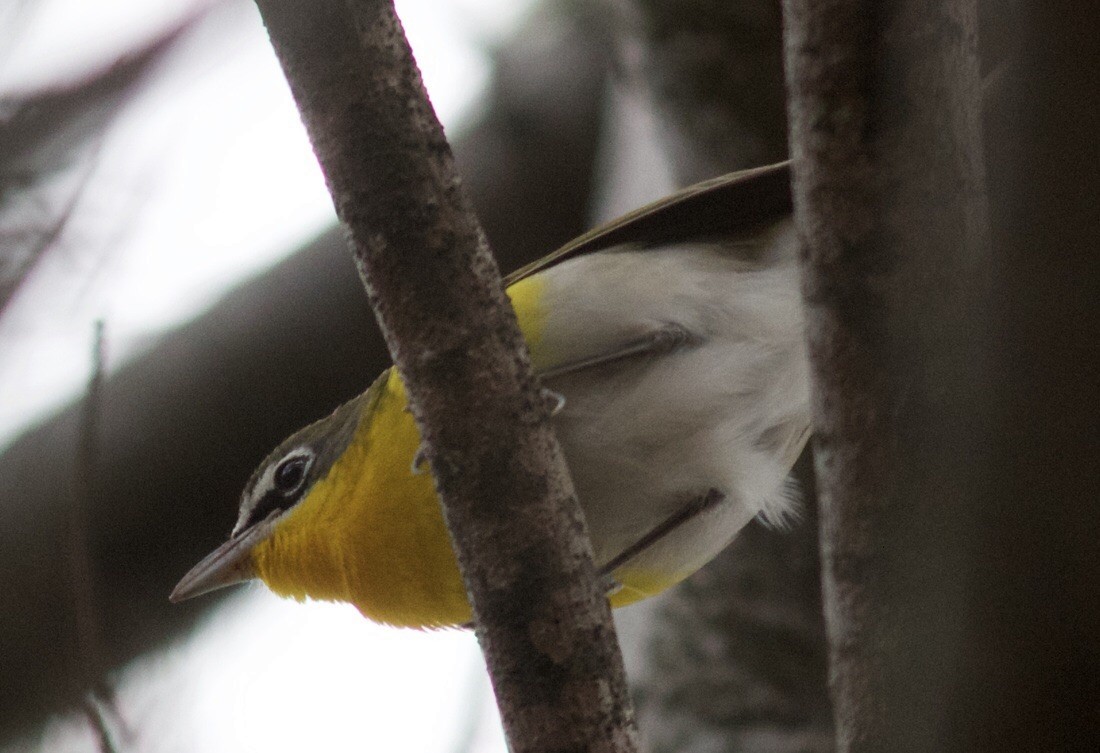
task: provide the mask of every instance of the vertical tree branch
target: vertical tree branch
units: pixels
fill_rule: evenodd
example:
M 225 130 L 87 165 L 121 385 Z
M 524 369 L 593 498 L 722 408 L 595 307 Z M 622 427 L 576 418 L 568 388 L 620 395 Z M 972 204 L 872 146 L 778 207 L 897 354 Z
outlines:
M 403 32 L 389 0 L 325 0 L 304 5 L 290 0 L 257 1 L 322 166 L 338 213 L 349 234 L 370 299 L 407 388 L 439 489 L 512 750 L 633 750 L 635 734 L 623 670 L 606 601 L 598 588 L 583 520 L 497 270 L 456 175 L 450 150 L 425 94 Z
M 975 3 L 922 0 L 785 0 L 787 68 L 797 221 L 805 248 L 804 287 L 814 379 L 815 449 L 821 505 L 824 599 L 831 646 L 831 674 L 840 751 L 968 750 L 951 736 L 959 709 L 952 693 L 966 673 L 968 608 L 975 580 L 976 509 L 986 502 L 989 402 L 982 399 L 987 332 L 989 248 L 981 146 Z

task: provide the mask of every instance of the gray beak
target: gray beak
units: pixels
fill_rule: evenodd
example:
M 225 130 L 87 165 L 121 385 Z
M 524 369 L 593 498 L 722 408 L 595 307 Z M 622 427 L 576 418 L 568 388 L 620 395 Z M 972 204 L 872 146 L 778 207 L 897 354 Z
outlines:
M 204 558 L 183 577 L 169 596 L 169 600 L 174 603 L 202 595 L 221 588 L 250 580 L 256 577 L 250 558 L 252 548 L 271 532 L 275 513 L 220 546 Z

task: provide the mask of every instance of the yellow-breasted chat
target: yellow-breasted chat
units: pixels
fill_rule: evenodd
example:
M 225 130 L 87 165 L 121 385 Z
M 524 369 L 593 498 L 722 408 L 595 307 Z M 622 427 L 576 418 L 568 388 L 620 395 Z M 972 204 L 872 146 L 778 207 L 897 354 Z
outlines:
M 506 278 L 507 291 L 542 383 L 562 400 L 552 419 L 590 530 L 596 564 L 614 586 L 609 598 L 616 607 L 661 592 L 707 563 L 757 514 L 774 523 L 790 513 L 794 504 L 784 480 L 810 433 L 808 375 L 787 162 L 720 177 L 688 188 L 595 229 Z M 238 519 L 229 540 L 194 567 L 172 592 L 174 602 L 255 577 L 283 596 L 348 601 L 373 620 L 399 626 L 438 627 L 468 623 L 470 610 L 430 474 L 418 466 L 420 441 L 398 372 L 390 368 L 360 395 L 286 440 L 259 465 L 242 494 Z

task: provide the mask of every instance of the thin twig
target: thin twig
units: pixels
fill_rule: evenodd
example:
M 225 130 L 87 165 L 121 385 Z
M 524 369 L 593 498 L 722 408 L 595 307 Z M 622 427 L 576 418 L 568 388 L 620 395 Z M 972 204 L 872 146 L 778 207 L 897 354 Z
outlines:
M 86 391 L 78 446 L 73 495 L 69 511 L 68 562 L 74 614 L 76 651 L 77 681 L 85 693 L 81 708 L 96 733 L 101 753 L 118 753 L 110 717 L 120 718 L 115 707 L 113 693 L 103 678 L 106 666 L 99 614 L 96 601 L 95 570 L 90 550 L 88 512 L 94 493 L 94 481 L 97 473 L 99 427 L 105 366 L 105 325 L 100 319 L 94 326 L 91 373 Z

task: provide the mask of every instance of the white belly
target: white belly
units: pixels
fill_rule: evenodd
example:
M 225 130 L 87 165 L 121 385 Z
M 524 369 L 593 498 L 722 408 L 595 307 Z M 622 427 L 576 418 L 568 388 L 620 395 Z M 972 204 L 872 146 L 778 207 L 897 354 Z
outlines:
M 723 502 L 680 527 L 623 566 L 678 581 L 711 559 L 758 513 L 775 522 L 791 511 L 794 502 L 784 495 L 784 481 L 807 436 L 809 425 L 808 378 L 793 229 L 784 221 L 750 255 L 711 247 L 605 252 L 567 262 L 543 272 L 547 315 L 542 346 L 563 364 L 585 358 L 673 323 L 690 333 L 693 341 L 670 352 L 631 357 L 554 378 L 546 385 L 566 397 L 555 423 L 590 529 L 598 565 L 606 563 L 682 507 L 713 489 L 725 496 Z

